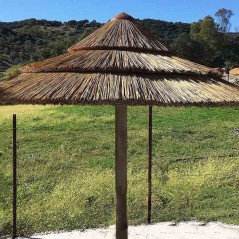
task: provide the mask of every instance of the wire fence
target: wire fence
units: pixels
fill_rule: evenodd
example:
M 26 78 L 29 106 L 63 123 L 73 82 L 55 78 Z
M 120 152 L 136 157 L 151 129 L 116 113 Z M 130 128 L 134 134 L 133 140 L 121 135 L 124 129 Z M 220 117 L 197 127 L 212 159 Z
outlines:
M 85 124 L 74 129 L 37 126 L 17 127 L 17 145 L 18 215 L 17 219 L 18 227 L 18 233 L 26 235 L 36 232 L 106 226 L 114 223 L 114 209 L 115 205 L 114 186 L 114 124 L 100 125 L 96 130 L 93 126 Z M 158 125 L 153 127 L 153 167 L 152 222 L 171 220 L 187 220 L 193 218 L 206 219 L 215 219 L 225 217 L 237 217 L 239 207 L 237 203 L 239 195 L 238 187 L 239 183 L 239 135 L 237 126 L 228 128 L 215 128 L 215 132 L 202 129 L 187 129 L 160 127 Z M 128 143 L 129 219 L 132 224 L 146 222 L 147 196 L 147 124 L 139 126 L 134 125 L 128 129 Z M 10 234 L 12 225 L 12 127 L 0 125 L 0 185 L 2 189 L 0 197 L 0 235 Z M 219 202 L 224 196 L 231 205 L 231 209 L 223 205 L 221 211 Z

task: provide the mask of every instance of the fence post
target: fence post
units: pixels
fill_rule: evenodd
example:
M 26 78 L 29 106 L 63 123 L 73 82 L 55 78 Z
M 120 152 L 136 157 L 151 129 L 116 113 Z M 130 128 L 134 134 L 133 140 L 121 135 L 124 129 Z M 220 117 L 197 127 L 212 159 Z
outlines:
M 16 114 L 13 114 L 13 196 L 12 202 L 13 210 L 13 216 L 12 234 L 12 238 L 15 239 L 17 236 L 17 141 L 17 119 Z

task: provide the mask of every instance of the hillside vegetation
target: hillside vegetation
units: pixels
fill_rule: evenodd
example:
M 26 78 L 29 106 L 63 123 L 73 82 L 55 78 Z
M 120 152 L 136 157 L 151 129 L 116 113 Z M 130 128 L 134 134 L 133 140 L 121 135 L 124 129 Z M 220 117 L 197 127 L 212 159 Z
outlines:
M 26 235 L 36 232 L 98 227 L 115 224 L 114 160 L 114 108 L 109 106 L 76 106 L 72 107 L 30 106 L 0 106 L 0 179 L 1 185 L 0 202 L 0 235 L 10 234 L 11 228 L 11 195 L 12 155 L 11 150 L 12 140 L 11 123 L 12 113 L 17 113 L 18 121 L 18 224 L 19 232 Z M 239 224 L 238 214 L 239 210 L 239 160 L 238 156 L 239 142 L 239 108 L 162 108 L 154 107 L 153 134 L 153 207 L 152 218 L 153 222 L 191 220 L 217 221 Z M 147 195 L 147 107 L 129 107 L 128 118 L 128 163 L 129 185 L 128 189 L 129 223 L 134 224 L 146 223 Z
M 31 19 L 22 21 L 9 23 L 0 22 L 0 70 L 6 70 L 10 66 L 20 64 L 24 64 L 28 62 L 45 59 L 46 58 L 64 53 L 70 45 L 71 45 L 77 40 L 98 28 L 102 24 L 94 22 L 89 23 L 88 20 L 79 21 L 77 27 L 68 23 L 63 24 L 62 22 Z
M 66 52 L 68 47 L 87 36 L 92 32 L 99 28 L 103 24 L 95 21 L 81 20 L 79 21 L 73 20 L 66 22 L 42 20 L 30 19 L 14 22 L 0 22 L 0 71 L 4 71 L 14 65 L 22 65 L 31 62 L 45 59 L 54 56 L 59 55 Z M 221 32 L 219 25 L 213 17 L 207 16 L 204 19 L 192 24 L 177 22 L 175 23 L 151 19 L 136 20 L 142 25 L 157 36 L 161 38 L 167 43 L 175 49 L 175 53 L 184 58 L 213 67 L 220 67 L 231 66 L 239 64 L 239 34 L 230 34 L 226 32 Z

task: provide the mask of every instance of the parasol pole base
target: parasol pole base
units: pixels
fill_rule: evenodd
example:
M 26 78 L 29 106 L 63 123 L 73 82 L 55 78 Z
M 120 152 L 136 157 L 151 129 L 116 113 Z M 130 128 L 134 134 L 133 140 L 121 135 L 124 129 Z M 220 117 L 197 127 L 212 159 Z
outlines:
M 128 239 L 128 231 L 127 208 L 127 105 L 116 105 L 115 108 L 115 158 L 115 176 L 116 198 L 116 239 Z

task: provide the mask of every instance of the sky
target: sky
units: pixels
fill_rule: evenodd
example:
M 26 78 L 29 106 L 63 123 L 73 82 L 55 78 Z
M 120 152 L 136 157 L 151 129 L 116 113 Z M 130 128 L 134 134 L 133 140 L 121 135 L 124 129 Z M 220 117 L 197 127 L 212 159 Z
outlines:
M 0 21 L 15 21 L 30 18 L 65 21 L 72 20 L 83 20 L 81 19 L 95 20 L 99 22 L 106 22 L 119 13 L 125 12 L 131 15 L 135 18 L 143 19 L 148 18 L 156 19 L 174 22 L 185 22 L 190 23 L 203 18 L 208 15 L 214 16 L 216 11 L 221 8 L 233 9 L 234 15 L 231 20 L 232 24 L 231 31 L 234 31 L 236 27 L 239 27 L 239 0 L 0 0 Z

